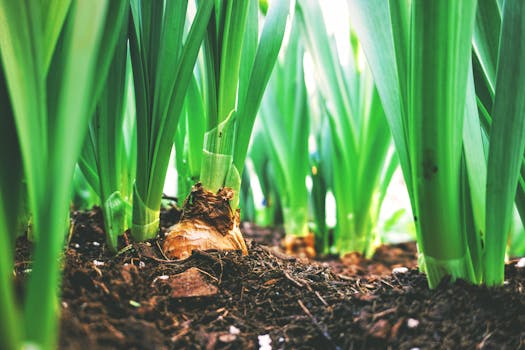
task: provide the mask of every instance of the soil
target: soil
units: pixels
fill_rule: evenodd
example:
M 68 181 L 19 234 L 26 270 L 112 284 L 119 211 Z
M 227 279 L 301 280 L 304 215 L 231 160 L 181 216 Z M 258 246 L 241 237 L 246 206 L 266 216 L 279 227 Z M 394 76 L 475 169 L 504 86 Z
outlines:
M 127 237 L 121 240 L 119 255 L 113 256 L 105 248 L 100 211 L 96 209 L 88 212 L 75 212 L 73 218 L 75 231 L 63 259 L 64 271 L 62 285 L 60 349 L 388 349 L 525 349 L 525 269 L 513 261 L 506 266 L 506 281 L 503 287 L 490 289 L 472 286 L 465 282 L 444 283 L 434 290 L 429 290 L 424 275 L 417 271 L 414 243 L 380 248 L 372 259 L 364 259 L 356 255 L 320 261 L 305 261 L 283 254 L 276 245 L 282 232 L 260 229 L 248 224 L 243 225 L 250 255 L 244 256 L 237 252 L 194 252 L 190 258 L 179 262 L 167 260 L 159 250 L 163 240 L 137 244 Z M 23 296 L 25 277 L 31 266 L 30 245 L 25 239 L 19 239 L 17 246 L 16 281 L 19 295 Z M 180 216 L 173 208 L 161 214 L 162 235 Z

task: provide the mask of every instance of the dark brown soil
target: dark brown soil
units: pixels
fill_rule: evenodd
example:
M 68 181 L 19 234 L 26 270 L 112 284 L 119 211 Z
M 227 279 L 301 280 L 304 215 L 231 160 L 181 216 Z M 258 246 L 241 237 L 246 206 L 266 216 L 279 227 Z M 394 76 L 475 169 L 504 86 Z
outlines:
M 122 249 L 116 257 L 106 252 L 103 231 L 100 226 L 101 214 L 95 210 L 85 213 L 74 213 L 75 232 L 64 258 L 64 267 L 60 347 L 64 349 L 514 349 L 525 348 L 525 268 L 517 268 L 515 262 L 506 266 L 507 281 L 503 287 L 494 289 L 473 286 L 461 281 L 429 291 L 423 275 L 413 268 L 390 274 L 391 268 L 400 265 L 416 266 L 414 245 L 402 245 L 389 249 L 383 246 L 371 261 L 352 256 L 340 261 L 305 262 L 284 255 L 277 249 L 249 240 L 249 255 L 244 257 L 237 253 L 197 252 L 183 262 L 166 261 L 155 242 L 140 244 L 122 241 Z M 23 291 L 23 280 L 30 266 L 29 243 L 20 239 L 17 246 L 17 284 L 21 295 Z M 174 223 L 179 216 L 174 210 L 164 211 L 161 219 L 164 229 Z M 248 225 L 247 236 L 271 240 L 270 235 L 254 235 L 254 227 Z

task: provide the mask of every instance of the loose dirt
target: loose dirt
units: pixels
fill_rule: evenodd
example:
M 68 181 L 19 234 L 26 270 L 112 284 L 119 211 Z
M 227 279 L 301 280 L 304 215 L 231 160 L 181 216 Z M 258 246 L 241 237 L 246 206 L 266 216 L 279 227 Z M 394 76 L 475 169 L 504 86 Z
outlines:
M 513 261 L 506 266 L 506 283 L 500 288 L 474 287 L 461 280 L 449 285 L 446 281 L 435 290 L 428 290 L 424 275 L 416 270 L 416 256 L 414 244 L 381 247 L 372 259 L 364 259 L 357 255 L 308 262 L 285 255 L 275 246 L 283 232 L 256 228 L 251 225 L 243 225 L 250 255 L 242 257 L 240 253 L 196 252 L 186 260 L 178 262 L 167 260 L 159 249 L 163 240 L 136 244 L 127 236 L 120 241 L 120 253 L 114 257 L 106 249 L 100 211 L 74 212 L 74 233 L 63 259 L 64 271 L 62 285 L 60 349 L 407 349 L 525 349 L 525 269 Z M 30 243 L 20 238 L 17 244 L 16 284 L 19 295 L 23 296 L 25 279 L 31 266 Z M 162 212 L 162 233 L 178 220 L 179 213 L 173 208 Z

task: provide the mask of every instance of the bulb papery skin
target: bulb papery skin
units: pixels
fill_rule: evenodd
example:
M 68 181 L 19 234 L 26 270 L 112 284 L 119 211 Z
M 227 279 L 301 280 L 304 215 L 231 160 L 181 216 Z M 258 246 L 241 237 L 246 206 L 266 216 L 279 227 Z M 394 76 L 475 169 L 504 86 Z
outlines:
M 234 195 L 233 190 L 227 187 L 221 189 L 216 193 L 207 190 L 199 183 L 194 186 L 184 205 L 181 220 L 169 229 L 163 247 L 165 255 L 172 259 L 185 259 L 191 256 L 193 250 L 241 251 L 243 255 L 249 254 L 240 229 L 240 210 L 231 210 L 230 201 Z

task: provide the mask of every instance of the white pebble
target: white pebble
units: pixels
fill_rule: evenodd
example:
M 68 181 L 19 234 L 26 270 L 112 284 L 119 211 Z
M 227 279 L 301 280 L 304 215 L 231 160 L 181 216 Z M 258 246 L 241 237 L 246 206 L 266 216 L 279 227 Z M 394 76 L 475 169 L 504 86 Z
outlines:
M 93 263 L 95 266 L 104 266 L 105 264 L 104 262 L 96 260 L 94 260 Z
M 163 275 L 155 277 L 152 283 L 153 284 L 158 280 L 165 280 L 169 279 L 169 276 L 167 275 Z
M 419 325 L 419 321 L 415 319 L 411 318 L 410 317 L 407 321 L 407 326 L 410 328 L 415 328 Z
M 270 350 L 272 349 L 271 344 L 271 338 L 269 334 L 264 334 L 266 335 L 259 335 L 258 338 L 259 346 L 259 350 Z
M 97 246 L 96 247 L 100 246 L 100 243 L 96 241 L 92 242 L 93 246 Z
M 232 325 L 229 328 L 229 333 L 235 335 L 241 334 L 240 333 L 240 329 L 239 329 L 236 327 Z
M 392 270 L 392 274 L 404 274 L 408 272 L 410 270 L 406 267 L 396 267 Z
M 78 243 L 74 243 L 73 246 L 76 250 L 77 249 L 81 247 L 80 246 Z
M 516 264 L 515 266 L 519 268 L 524 268 L 525 266 L 525 258 L 521 258 Z
M 144 268 L 145 267 L 145 263 L 142 261 L 140 261 L 139 264 L 139 268 Z

